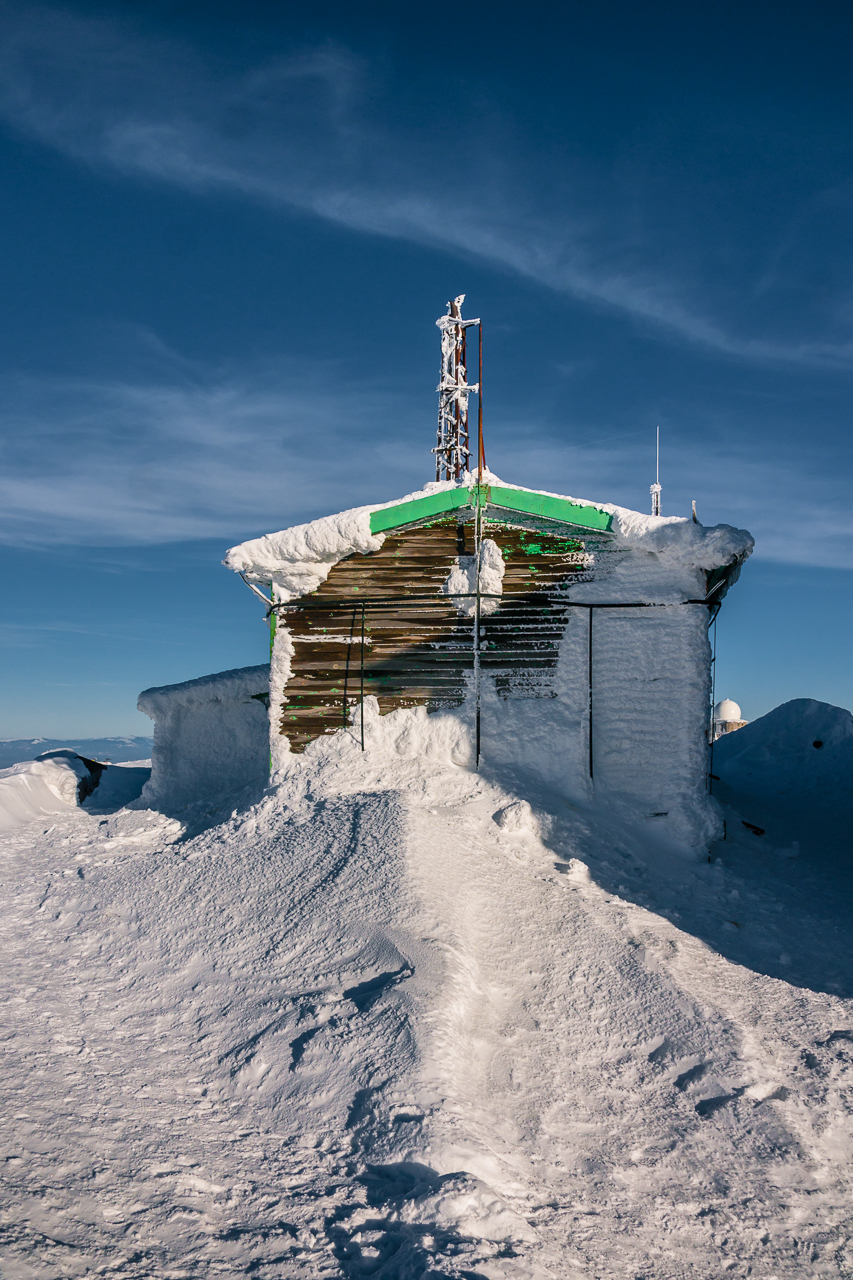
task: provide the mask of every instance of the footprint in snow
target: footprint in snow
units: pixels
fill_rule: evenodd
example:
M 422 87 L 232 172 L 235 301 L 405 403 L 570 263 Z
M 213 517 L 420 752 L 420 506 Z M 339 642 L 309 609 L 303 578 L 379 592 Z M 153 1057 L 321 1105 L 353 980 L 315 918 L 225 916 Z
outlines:
M 734 1101 L 743 1093 L 743 1089 L 737 1089 L 730 1093 L 716 1095 L 699 1100 L 695 1105 L 696 1112 L 701 1118 L 705 1118 L 713 1114 L 718 1110 Z
M 673 1082 L 676 1088 L 683 1092 L 692 1084 L 699 1080 L 705 1073 L 711 1064 L 705 1060 L 700 1062 L 695 1062 L 682 1071 L 674 1078 Z
M 352 1001 L 360 1012 L 366 1012 L 381 996 L 388 989 L 410 978 L 414 972 L 411 966 L 403 965 L 397 970 L 380 974 L 343 991 L 343 996 Z
M 669 1044 L 665 1036 L 661 1035 L 649 1042 L 643 1047 L 647 1060 L 654 1063 L 660 1062 L 667 1054 L 669 1050 Z
M 825 1047 L 840 1041 L 853 1041 L 853 1029 L 838 1029 L 832 1031 L 824 1041 L 818 1043 Z

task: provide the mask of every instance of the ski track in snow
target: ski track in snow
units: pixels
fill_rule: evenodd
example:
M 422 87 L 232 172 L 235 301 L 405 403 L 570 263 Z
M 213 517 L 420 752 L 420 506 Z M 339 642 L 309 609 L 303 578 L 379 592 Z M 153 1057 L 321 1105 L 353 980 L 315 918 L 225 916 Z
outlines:
M 791 985 L 774 973 L 780 947 L 803 972 L 840 948 L 831 926 L 797 916 L 790 864 L 754 867 L 737 845 L 717 845 L 722 863 L 688 863 L 606 814 L 578 810 L 515 779 L 360 750 L 343 734 L 308 751 L 274 794 L 225 798 L 225 813 L 195 807 L 176 817 L 134 807 L 107 814 L 80 810 L 4 835 L 2 1151 L 2 1275 L 18 1280 L 65 1276 L 449 1277 L 685 1280 L 699 1276 L 853 1276 L 853 1015 L 841 959 L 833 982 Z

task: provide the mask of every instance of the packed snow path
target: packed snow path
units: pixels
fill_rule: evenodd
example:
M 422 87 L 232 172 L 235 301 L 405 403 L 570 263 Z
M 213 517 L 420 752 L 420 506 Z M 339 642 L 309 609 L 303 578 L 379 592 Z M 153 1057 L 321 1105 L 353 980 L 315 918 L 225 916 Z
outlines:
M 345 736 L 315 744 L 275 793 L 232 801 L 228 812 L 82 811 L 5 835 L 1 846 L 7 890 L 3 929 L 3 1274 L 12 1279 L 70 1276 L 449 1277 L 662 1278 L 853 1276 L 853 1019 L 850 944 L 839 905 L 804 896 L 811 881 L 799 861 L 749 847 L 750 833 L 714 847 L 712 863 L 691 863 L 610 815 L 578 811 L 520 780 L 473 773 L 436 749 L 427 760 L 405 715 L 364 755 Z

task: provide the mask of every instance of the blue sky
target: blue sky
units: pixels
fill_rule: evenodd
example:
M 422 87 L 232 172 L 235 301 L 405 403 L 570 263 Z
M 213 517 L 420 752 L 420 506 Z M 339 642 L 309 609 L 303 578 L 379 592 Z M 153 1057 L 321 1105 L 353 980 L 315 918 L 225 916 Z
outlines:
M 485 323 L 487 452 L 491 467 L 508 480 L 647 510 L 657 423 L 662 433 L 663 511 L 736 524 L 755 533 L 758 548 L 720 614 L 718 692 L 737 699 L 750 719 L 797 695 L 853 706 L 849 658 L 853 369 L 853 141 L 849 65 L 853 11 L 839 4 L 466 5 L 463 12 L 400 4 L 186 4 L 10 5 L 0 12 L 0 330 L 0 567 L 3 595 L 1 737 L 146 732 L 134 702 L 139 689 L 265 659 L 266 632 L 256 601 L 218 562 L 230 544 L 322 513 L 412 490 L 431 477 L 438 348 L 434 320 L 459 291 Z

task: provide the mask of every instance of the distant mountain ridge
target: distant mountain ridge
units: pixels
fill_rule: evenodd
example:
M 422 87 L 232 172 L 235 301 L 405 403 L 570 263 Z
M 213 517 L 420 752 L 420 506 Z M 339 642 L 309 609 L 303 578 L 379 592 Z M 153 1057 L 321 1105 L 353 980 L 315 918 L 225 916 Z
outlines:
M 70 749 L 85 757 L 102 761 L 108 760 L 114 763 L 151 758 L 152 737 L 117 737 L 62 739 L 43 738 L 21 739 L 0 739 L 0 768 L 7 768 L 13 765 L 34 759 L 45 752 L 60 749 Z

